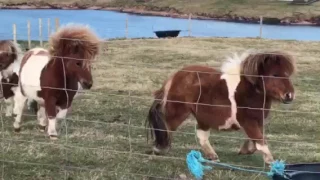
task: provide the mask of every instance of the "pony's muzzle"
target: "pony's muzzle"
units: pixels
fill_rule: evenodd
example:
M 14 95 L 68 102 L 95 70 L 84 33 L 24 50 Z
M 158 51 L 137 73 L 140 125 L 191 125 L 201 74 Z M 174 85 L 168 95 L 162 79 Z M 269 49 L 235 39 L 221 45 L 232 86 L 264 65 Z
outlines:
M 93 83 L 92 81 L 80 81 L 80 83 L 84 90 L 85 89 L 90 89 L 92 87 Z
M 285 104 L 289 104 L 290 103 L 294 100 L 294 94 L 290 92 L 288 92 L 284 94 L 282 98 L 282 102 Z

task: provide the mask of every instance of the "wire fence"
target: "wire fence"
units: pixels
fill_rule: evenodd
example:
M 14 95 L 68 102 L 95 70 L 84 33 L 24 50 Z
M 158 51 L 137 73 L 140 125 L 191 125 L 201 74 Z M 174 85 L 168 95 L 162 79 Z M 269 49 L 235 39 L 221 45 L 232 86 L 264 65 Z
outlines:
M 23 130 L 18 138 L 10 133 L 11 123 L 1 113 L 2 131 L 2 179 L 5 179 L 8 164 L 18 164 L 34 166 L 47 167 L 62 169 L 64 173 L 64 179 L 69 179 L 70 171 L 77 170 L 92 172 L 114 173 L 117 179 L 124 174 L 141 177 L 152 177 L 162 179 L 177 179 L 170 177 L 161 177 L 166 173 L 163 169 L 155 168 L 146 173 L 145 166 L 143 174 L 138 168 L 131 167 L 137 163 L 150 163 L 150 158 L 155 159 L 159 159 L 163 162 L 157 161 L 155 166 L 162 166 L 159 164 L 174 162 L 174 164 L 185 164 L 185 154 L 180 152 L 170 156 L 156 156 L 140 152 L 146 143 L 139 132 L 142 130 L 151 130 L 142 125 L 140 118 L 146 115 L 146 112 L 152 100 L 157 100 L 161 101 L 163 99 L 154 99 L 153 97 L 144 95 L 135 95 L 135 91 L 129 90 L 123 94 L 118 94 L 101 91 L 81 91 L 82 96 L 86 97 L 79 108 L 84 107 L 90 107 L 92 102 L 111 98 L 109 97 L 123 98 L 123 102 L 117 99 L 115 104 L 110 99 L 109 103 L 116 106 L 108 110 L 112 111 L 123 106 L 127 107 L 128 112 L 123 112 L 126 116 L 127 120 L 122 123 L 114 122 L 107 122 L 99 120 L 89 120 L 85 118 L 76 117 L 72 114 L 70 118 L 66 118 L 60 123 L 64 129 L 60 131 L 59 135 L 63 137 L 62 132 L 65 131 L 64 138 L 54 143 L 43 137 L 36 137 L 40 135 L 33 128 L 27 129 L 28 134 Z M 63 159 L 63 163 L 53 164 L 54 160 L 48 163 L 41 161 L 35 152 L 40 153 L 40 150 L 33 152 L 35 162 L 30 162 L 30 157 L 13 160 L 7 157 L 10 151 L 18 151 L 12 146 L 18 146 L 19 142 L 28 145 L 34 144 L 34 148 L 38 148 L 52 146 L 59 149 L 55 154 L 46 154 L 54 159 L 60 159 L 58 152 L 62 152 Z M 107 162 L 114 160 L 116 165 L 118 161 L 115 156 L 121 154 L 121 162 L 119 161 L 121 167 L 111 168 L 107 168 L 96 165 L 96 161 L 91 163 L 94 165 L 77 164 L 73 161 L 75 150 L 80 151 L 81 148 L 90 152 L 101 151 L 103 155 L 102 161 Z M 110 130 L 101 136 L 113 135 L 117 139 L 109 142 L 103 141 L 103 143 L 94 144 L 94 141 L 100 141 L 98 137 L 93 137 L 81 139 L 83 135 L 79 135 L 79 139 L 72 138 L 74 132 L 82 128 L 89 128 L 93 131 L 96 127 L 100 132 L 102 127 L 107 127 L 101 131 Z M 268 138 L 268 142 L 291 144 L 317 145 L 319 141 L 313 138 L 288 140 L 281 137 L 274 139 L 269 139 L 268 134 L 262 133 Z M 198 98 L 197 102 L 178 101 L 168 100 L 166 102 L 182 103 L 191 105 L 202 106 L 231 108 L 231 105 L 201 103 Z M 319 115 L 320 111 L 283 110 L 275 109 L 270 109 L 273 112 L 294 114 Z M 191 129 L 197 124 L 193 123 L 184 131 L 179 130 L 174 131 L 174 135 L 189 136 L 196 137 L 196 133 Z M 232 135 L 212 135 L 209 137 L 217 138 L 234 142 L 231 140 L 245 140 L 249 138 Z M 175 71 L 182 71 L 190 73 L 196 73 L 200 84 L 202 84 L 198 74 L 216 74 L 212 72 L 194 71 L 180 70 L 176 69 Z M 265 169 L 265 163 L 261 166 L 252 166 L 241 163 L 236 163 L 237 166 L 251 168 Z M 122 65 L 124 69 L 129 69 L 133 67 L 139 69 L 138 65 L 117 62 L 118 65 Z M 259 110 L 263 112 L 269 109 L 237 106 L 238 109 Z M 242 74 L 229 74 L 239 76 L 251 76 L 263 78 L 280 78 L 272 76 L 258 76 Z M 48 87 L 42 87 L 53 89 L 67 91 L 73 91 L 72 89 Z M 23 116 L 32 117 L 33 120 L 37 115 L 24 112 Z M 75 100 L 72 106 L 76 105 L 83 100 Z M 148 68 L 148 63 L 144 63 L 139 65 Z M 86 114 L 87 109 L 83 109 L 82 116 Z M 83 126 L 78 124 L 81 123 L 91 123 Z M 190 148 L 183 148 L 184 152 L 190 150 Z M 78 123 L 73 127 L 71 127 L 72 122 Z M 135 115 L 133 111 L 138 111 L 139 115 Z M 179 142 L 180 147 L 183 146 L 184 142 Z M 172 151 L 174 151 L 176 145 L 174 142 Z M 104 113 L 102 118 L 109 118 Z M 111 42 L 105 39 L 102 43 Z M 193 149 L 199 148 L 196 143 Z M 121 140 L 123 133 L 127 135 Z M 178 170 L 178 172 L 186 172 L 186 170 Z M 132 76 L 128 81 L 134 81 Z M 99 58 L 103 58 L 104 54 L 102 53 Z M 3 112 L 3 105 L 1 105 L 1 112 Z M 92 144 L 97 147 L 88 147 Z M 24 149 L 27 151 L 32 151 L 32 149 Z M 136 158 L 133 163 L 129 161 Z M 122 140 L 124 141 L 125 147 L 123 147 Z M 127 39 L 123 41 L 135 41 Z M 126 167 L 130 171 L 126 173 Z M 199 98 L 201 95 L 201 85 L 200 90 Z M 30 43 L 28 48 L 32 48 Z M 266 90 L 264 85 L 264 95 Z M 102 111 L 107 111 L 102 107 Z M 110 118 L 115 117 L 110 114 Z M 190 143 L 190 139 L 185 142 Z M 117 142 L 121 144 L 119 148 Z M 99 82 L 103 84 L 108 82 Z M 140 105 L 138 108 L 136 102 Z M 142 158 L 148 158 L 146 161 Z M 76 60 L 84 60 L 82 59 L 73 59 Z M 319 81 L 316 79 L 310 79 L 312 80 Z M 83 156 L 80 152 L 78 155 Z M 56 57 L 62 59 L 64 57 Z M 1 83 L 4 85 L 9 83 Z M 31 123 L 33 127 L 35 123 Z M 113 127 L 118 125 L 118 128 Z M 182 140 L 187 140 L 183 137 Z M 88 157 L 93 159 L 93 156 Z M 41 149 L 45 152 L 47 150 Z

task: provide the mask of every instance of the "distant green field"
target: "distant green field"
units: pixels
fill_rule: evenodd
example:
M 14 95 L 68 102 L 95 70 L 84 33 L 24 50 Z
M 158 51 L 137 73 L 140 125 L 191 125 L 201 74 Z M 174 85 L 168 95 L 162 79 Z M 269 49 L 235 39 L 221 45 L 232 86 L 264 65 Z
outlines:
M 107 41 L 104 45 L 103 51 L 94 66 L 94 87 L 81 98 L 74 101 L 72 111 L 67 120 L 59 122 L 59 140 L 53 142 L 44 134 L 38 131 L 35 117 L 25 116 L 20 134 L 13 133 L 12 118 L 1 118 L 2 125 L 1 160 L 2 179 L 23 180 L 27 179 L 50 180 L 98 180 L 102 179 L 119 180 L 142 180 L 173 179 L 185 174 L 189 179 L 193 179 L 189 173 L 185 161 L 186 155 L 190 150 L 199 148 L 194 132 L 195 121 L 190 117 L 174 135 L 172 148 L 166 156 L 155 156 L 144 153 L 151 148 L 151 144 L 146 142 L 146 132 L 144 128 L 144 122 L 152 101 L 152 92 L 160 87 L 162 83 L 169 75 L 185 65 L 196 64 L 206 64 L 215 67 L 219 67 L 226 56 L 234 52 L 241 52 L 248 48 L 278 48 L 292 52 L 297 59 L 298 73 L 294 78 L 294 83 L 297 93 L 295 102 L 291 106 L 274 105 L 266 131 L 271 151 L 276 158 L 285 160 L 289 163 L 302 162 L 320 162 L 319 125 L 320 101 L 319 97 L 320 57 L 320 42 L 306 42 L 235 38 L 176 38 L 172 39 L 122 40 Z M 259 169 L 263 168 L 263 161 L 260 154 L 242 156 L 236 155 L 245 136 L 240 132 L 212 132 L 210 139 L 216 150 L 222 162 Z M 225 170 L 215 168 L 207 172 L 205 179 L 236 180 L 267 179 L 256 174 Z M 33 42 L 33 47 L 39 43 Z
M 182 13 L 192 13 L 206 15 L 206 14 L 223 15 L 228 14 L 249 17 L 259 17 L 259 16 L 280 18 L 289 17 L 295 17 L 298 21 L 307 18 L 320 16 L 320 2 L 317 2 L 311 5 L 289 5 L 288 2 L 273 1 L 267 0 L 198 0 L 194 1 L 188 0 L 147 0 L 143 1 L 133 0 L 93 0 L 89 1 L 81 0 L 40 0 L 33 2 L 26 0 L 0 0 L 4 4 L 19 4 L 23 3 L 43 5 L 50 4 L 75 4 L 89 7 L 93 6 L 112 7 L 130 8 L 134 7 L 138 9 L 144 9 L 158 11 L 168 11 L 171 7 Z

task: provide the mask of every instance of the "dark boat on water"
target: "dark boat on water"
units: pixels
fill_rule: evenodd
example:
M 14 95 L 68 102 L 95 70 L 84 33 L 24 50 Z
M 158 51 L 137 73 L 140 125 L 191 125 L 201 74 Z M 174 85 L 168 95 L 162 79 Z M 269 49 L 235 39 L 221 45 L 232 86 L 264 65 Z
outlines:
M 164 31 L 154 31 L 154 32 L 158 38 L 162 38 L 173 37 L 177 37 L 179 34 L 181 30 L 166 30 Z

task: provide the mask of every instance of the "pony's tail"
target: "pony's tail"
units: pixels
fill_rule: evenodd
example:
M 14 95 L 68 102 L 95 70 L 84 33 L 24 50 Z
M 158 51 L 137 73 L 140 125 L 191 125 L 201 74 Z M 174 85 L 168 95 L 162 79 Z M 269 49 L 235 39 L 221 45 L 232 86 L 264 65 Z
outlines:
M 164 92 L 163 88 L 155 92 L 155 99 L 152 105 L 149 110 L 146 122 L 150 130 L 152 139 L 154 140 L 154 144 L 153 151 L 156 153 L 161 153 L 161 151 L 166 149 L 170 146 L 171 142 L 170 133 L 169 135 L 168 129 L 166 125 L 165 118 L 165 112 L 162 112 L 166 109 L 162 107 L 162 103 L 161 103 L 164 97 Z
M 97 36 L 88 26 L 77 24 L 69 24 L 62 27 L 56 32 L 50 36 L 49 43 L 49 52 L 51 56 L 56 57 L 68 57 L 77 58 L 84 60 L 85 64 L 89 64 L 98 54 L 100 50 L 100 40 Z

